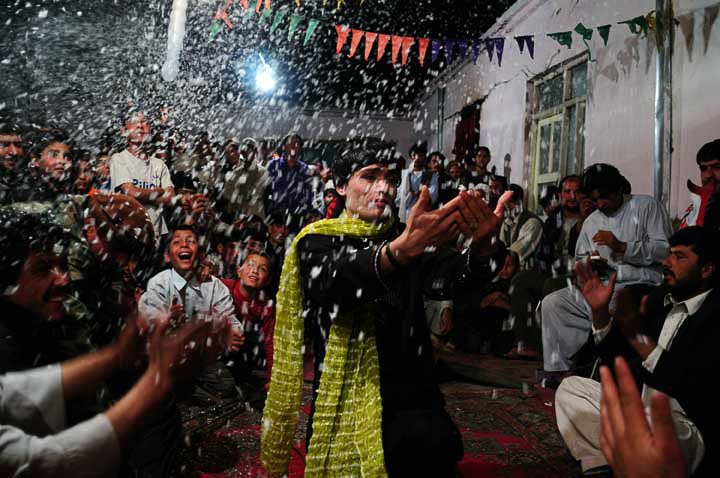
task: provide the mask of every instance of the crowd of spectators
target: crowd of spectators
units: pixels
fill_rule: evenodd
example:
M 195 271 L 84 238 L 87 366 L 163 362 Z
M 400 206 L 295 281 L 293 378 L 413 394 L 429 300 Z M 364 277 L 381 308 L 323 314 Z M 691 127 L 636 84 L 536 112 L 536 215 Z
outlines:
M 291 133 L 275 152 L 250 139 L 215 142 L 204 132 L 193 142 L 151 115 L 135 112 L 122 119 L 115 136 L 105 135 L 94 149 L 82 149 L 64 131 L 2 123 L 0 131 L 0 285 L 5 291 L 0 301 L 0 468 L 12 474 L 24 467 L 39 475 L 68 476 L 94 456 L 108 456 L 102 466 L 138 476 L 169 476 L 182 432 L 177 404 L 189 399 L 205 402 L 239 396 L 261 409 L 272 371 L 275 308 L 284 258 L 293 238 L 309 223 L 341 215 L 344 199 L 328 166 L 303 162 L 303 138 Z M 598 366 L 614 368 L 616 356 L 624 356 L 642 387 L 642 404 L 650 407 L 650 391 L 659 390 L 671 396 L 671 413 L 688 473 L 700 476 L 715 468 L 716 413 L 704 386 L 714 367 L 714 312 L 718 305 L 716 283 L 717 205 L 720 189 L 720 139 L 700 148 L 701 197 L 676 233 L 662 204 L 649 196 L 631 194 L 632 186 L 615 166 L 598 163 L 543 190 L 537 201 L 543 213 L 529 211 L 526 190 L 490 169 L 491 150 L 481 145 L 461 161 L 448 161 L 440 151 L 428 152 L 425 142 L 412 145 L 399 177 L 394 212 L 405 224 L 426 189 L 431 209 L 440 208 L 468 189 L 478 191 L 494 210 L 502 193 L 510 191 L 498 237 L 508 251 L 502 264 L 494 264 L 494 279 L 449 300 L 426 295 L 421 299 L 435 355 L 458 350 L 470 353 L 492 353 L 512 359 L 543 359 L 545 386 L 557 388 L 558 427 L 585 472 L 603 472 L 614 460 L 602 438 L 603 424 Z M 618 395 L 603 367 L 604 387 Z M 15 413 L 22 406 L 32 411 L 28 416 Z M 623 381 L 621 393 L 632 393 Z

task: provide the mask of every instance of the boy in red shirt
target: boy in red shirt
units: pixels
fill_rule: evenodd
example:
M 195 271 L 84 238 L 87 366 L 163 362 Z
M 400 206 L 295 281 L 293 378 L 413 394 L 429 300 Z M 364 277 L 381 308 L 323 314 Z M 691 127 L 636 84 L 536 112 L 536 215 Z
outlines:
M 268 379 L 272 368 L 273 336 L 275 313 L 274 302 L 267 297 L 262 289 L 268 283 L 270 276 L 271 262 L 269 257 L 263 253 L 251 252 L 237 269 L 238 279 L 220 279 L 228 288 L 234 303 L 237 317 L 243 326 L 245 341 L 235 357 L 236 364 L 232 368 L 237 381 L 247 382 L 251 377 L 252 367 L 263 365 L 263 351 L 265 358 L 265 367 L 268 373 Z

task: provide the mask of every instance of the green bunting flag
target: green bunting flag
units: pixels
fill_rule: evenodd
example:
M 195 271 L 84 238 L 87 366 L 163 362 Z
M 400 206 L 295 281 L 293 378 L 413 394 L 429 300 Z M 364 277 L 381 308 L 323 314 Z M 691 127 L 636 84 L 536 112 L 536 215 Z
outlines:
M 309 20 L 303 45 L 304 46 L 306 45 L 313 35 L 318 25 L 319 21 L 319 20 L 315 19 L 311 19 Z
M 548 33 L 547 36 L 555 40 L 561 45 L 567 46 L 569 50 L 572 46 L 572 32 L 569 31 L 565 32 Z
M 214 41 L 215 38 L 222 29 L 222 24 L 220 23 L 213 23 L 212 27 L 211 27 L 209 40 L 210 42 Z
M 259 27 L 262 27 L 266 21 L 270 19 L 272 13 L 271 9 L 265 8 L 267 9 L 264 9 L 259 19 Z
M 626 24 L 630 30 L 632 34 L 638 34 L 642 32 L 646 37 L 649 29 L 649 23 L 646 17 L 642 16 L 639 16 L 632 19 L 620 22 L 617 23 L 622 24 Z
M 272 35 L 276 29 L 282 21 L 285 16 L 287 12 L 287 9 L 281 9 L 276 12 L 270 31 Z
M 604 44 L 604 46 L 607 46 L 610 30 L 612 25 L 608 24 L 609 25 L 605 25 L 597 27 L 597 30 L 599 34 L 603 40 Z
M 588 42 L 591 41 L 593 34 L 593 30 L 586 27 L 580 22 L 576 27 L 574 31 L 580 35 L 583 39 L 585 45 L 586 45 L 589 57 L 589 61 L 593 62 L 596 61 L 592 58 L 592 54 L 590 46 Z
M 291 41 L 294 34 L 300 21 L 301 21 L 303 17 L 299 15 L 295 14 L 291 14 L 290 22 L 288 32 L 288 41 Z

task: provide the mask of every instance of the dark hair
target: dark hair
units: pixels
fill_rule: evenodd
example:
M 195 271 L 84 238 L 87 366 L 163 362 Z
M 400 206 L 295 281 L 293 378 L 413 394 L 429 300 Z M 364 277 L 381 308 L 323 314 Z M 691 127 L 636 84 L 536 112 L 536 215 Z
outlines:
M 188 231 L 192 232 L 196 239 L 199 240 L 200 236 L 197 230 L 192 225 L 184 224 L 180 224 L 171 230 L 168 236 L 168 242 L 167 247 L 169 251 L 170 244 L 175 233 L 179 231 Z
M 54 223 L 50 217 L 38 214 L 26 214 L 11 208 L 3 208 L 0 212 L 0 244 L 4 244 L 0 252 L 0 287 L 4 290 L 9 286 L 14 285 L 27 258 L 33 253 L 52 253 L 60 255 L 65 253 L 70 243 L 71 236 L 58 225 Z
M 628 189 L 630 185 L 615 166 L 604 163 L 598 163 L 586 168 L 582 177 L 582 188 L 585 193 L 590 194 L 597 189 L 600 193 L 615 192 L 621 192 L 625 193 Z
M 564 183 L 569 181 L 578 182 L 581 187 L 582 185 L 582 177 L 579 175 L 575 174 L 571 174 L 564 177 L 560 180 L 558 184 L 559 190 L 562 190 L 564 187 Z
M 389 147 L 376 140 L 366 140 L 357 145 L 353 145 L 341 152 L 338 158 L 333 163 L 332 168 L 336 186 L 343 186 L 348 182 L 355 171 L 374 164 L 386 165 L 400 176 L 403 168 L 403 160 L 393 147 Z
M 259 252 L 257 251 L 247 251 L 247 253 L 240 264 L 240 266 L 244 265 L 248 258 L 252 255 L 263 257 L 267 260 L 269 269 L 273 269 L 274 260 L 272 256 L 264 250 Z M 270 277 L 267 278 L 270 280 Z
M 463 159 L 463 163 L 467 166 L 473 166 L 475 165 L 474 156 L 470 155 L 466 155 Z
M 539 202 L 540 206 L 544 208 L 549 205 L 553 198 L 557 198 L 559 192 L 559 188 L 554 185 L 548 185 L 541 193 L 539 198 Z
M 186 172 L 181 171 L 172 175 L 171 178 L 173 184 L 176 192 L 182 189 L 188 189 L 194 191 L 198 191 L 198 184 L 196 180 L 192 178 L 192 176 Z
M 703 145 L 699 150 L 697 154 L 696 159 L 698 166 L 701 162 L 705 162 L 715 160 L 720 160 L 720 139 L 716 139 L 712 141 Z
M 50 130 L 41 132 L 33 136 L 31 140 L 31 145 L 30 152 L 31 156 L 37 158 L 41 156 L 43 151 L 49 146 L 54 143 L 60 143 L 68 145 L 72 153 L 74 147 L 67 134 L 60 130 Z
M 476 146 L 473 148 L 473 152 L 472 157 L 476 156 L 482 151 L 486 152 L 488 156 L 491 156 L 491 152 L 489 148 L 486 146 Z
M 434 151 L 427 155 L 431 158 L 435 156 L 438 156 L 441 162 L 445 163 L 444 162 L 446 158 L 443 153 L 442 153 L 439 151 Z
M 421 153 L 427 155 L 427 143 L 426 141 L 420 142 L 418 141 L 411 146 L 408 153 L 409 156 L 412 156 L 413 153 L 417 153 L 419 154 Z
M 508 184 L 507 179 L 505 176 L 495 175 L 491 175 L 490 180 L 491 181 L 495 180 L 500 182 L 503 187 L 503 190 L 506 191 L 508 190 Z
M 509 185 L 509 190 L 513 192 L 512 199 L 512 201 L 522 202 L 524 199 L 524 191 L 522 187 L 514 183 Z
M 680 246 L 689 246 L 698 256 L 699 265 L 704 265 L 708 263 L 712 263 L 716 266 L 716 270 L 714 278 L 718 277 L 718 273 L 720 273 L 720 253 L 717 246 L 720 242 L 720 234 L 717 230 L 700 226 L 691 226 L 679 230 L 670 238 L 669 242 L 671 247 Z

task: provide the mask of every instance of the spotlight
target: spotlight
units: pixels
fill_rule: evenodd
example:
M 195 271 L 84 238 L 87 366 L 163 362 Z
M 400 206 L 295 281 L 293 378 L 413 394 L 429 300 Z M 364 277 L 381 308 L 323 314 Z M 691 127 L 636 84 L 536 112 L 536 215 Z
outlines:
M 276 85 L 276 81 L 274 77 L 274 72 L 268 66 L 264 65 L 258 72 L 255 79 L 257 88 L 263 92 L 268 92 L 272 90 Z

